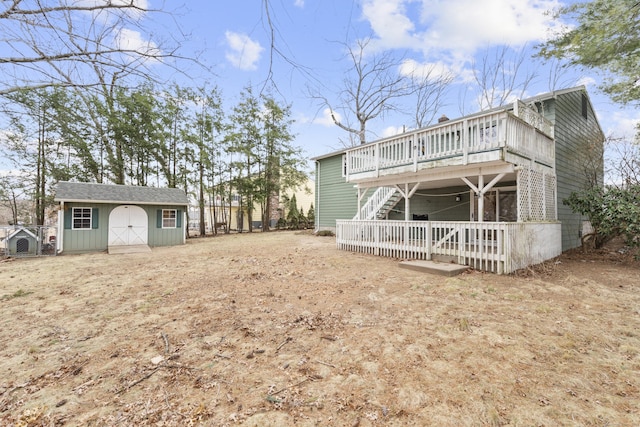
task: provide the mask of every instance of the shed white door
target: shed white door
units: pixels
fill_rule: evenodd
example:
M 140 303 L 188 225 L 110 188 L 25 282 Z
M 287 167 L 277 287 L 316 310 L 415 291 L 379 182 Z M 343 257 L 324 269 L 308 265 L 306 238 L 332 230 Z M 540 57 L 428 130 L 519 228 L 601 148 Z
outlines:
M 146 245 L 148 241 L 148 220 L 146 212 L 138 206 L 128 205 L 121 205 L 112 210 L 109 216 L 109 225 L 108 246 L 134 245 Z

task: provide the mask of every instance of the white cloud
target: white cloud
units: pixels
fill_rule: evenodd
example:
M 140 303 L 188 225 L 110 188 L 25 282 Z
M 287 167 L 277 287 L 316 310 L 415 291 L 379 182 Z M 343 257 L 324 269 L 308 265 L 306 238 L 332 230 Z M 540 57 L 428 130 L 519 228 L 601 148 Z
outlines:
M 325 108 L 320 116 L 314 119 L 312 123 L 327 127 L 331 127 L 335 126 L 335 123 L 331 116 L 331 108 Z M 333 113 L 336 119 L 340 122 L 342 118 L 339 113 L 334 111 Z
M 405 127 L 401 126 L 391 126 L 384 128 L 381 133 L 381 138 L 385 138 L 393 136 L 398 135 L 406 131 Z
M 612 135 L 615 137 L 621 137 L 631 141 L 637 135 L 638 129 L 638 124 L 640 124 L 640 112 L 620 111 L 611 114 L 608 118 L 608 128 L 604 130 L 606 135 Z
M 436 62 L 432 62 L 420 63 L 412 59 L 406 59 L 400 66 L 399 74 L 406 76 L 411 76 L 417 79 L 422 78 L 427 78 L 431 80 L 446 78 L 459 72 L 459 70 L 455 71 L 448 65 L 440 61 Z
M 134 51 L 149 55 L 160 55 L 160 50 L 155 43 L 144 39 L 140 33 L 136 31 L 128 29 L 122 29 L 118 34 L 115 41 L 117 48 L 127 51 Z
M 294 0 L 294 6 L 301 8 L 303 8 L 305 4 L 305 1 L 303 0 Z
M 425 41 L 432 37 L 437 42 L 433 47 L 443 46 L 447 49 L 456 49 L 472 52 L 482 46 L 499 44 L 522 45 L 528 42 L 543 40 L 547 34 L 549 28 L 557 25 L 552 16 L 546 13 L 559 5 L 556 0 L 485 0 L 481 1 L 473 0 L 443 1 L 432 2 L 423 0 L 422 22 L 429 29 L 425 33 L 428 37 Z
M 251 39 L 248 35 L 244 34 L 227 31 L 225 35 L 229 50 L 226 52 L 226 59 L 235 67 L 246 71 L 257 70 L 257 62 L 258 62 L 264 49 L 258 42 Z
M 124 9 L 114 9 L 110 12 L 106 12 L 103 10 L 96 10 L 87 12 L 95 18 L 101 17 L 106 22 L 111 22 L 114 15 L 113 14 L 122 12 L 128 14 L 131 18 L 140 19 L 145 15 L 145 11 L 149 9 L 149 5 L 148 0 L 133 0 L 133 6 L 135 7 Z M 109 2 L 116 6 L 125 5 L 131 5 L 131 0 L 76 0 L 75 5 L 82 7 L 89 7 L 100 6 L 108 4 Z
M 413 34 L 415 30 L 415 25 L 406 13 L 407 11 L 405 5 L 408 0 L 365 0 L 362 7 L 364 17 L 370 24 L 377 37 L 376 41 L 380 48 L 392 48 L 396 47 L 400 48 L 413 47 L 418 41 Z
M 577 80 L 576 84 L 579 86 L 579 85 L 583 85 L 588 88 L 590 87 L 594 87 L 598 84 L 594 78 L 587 76 L 583 76 Z
M 369 22 L 377 40 L 377 45 L 383 48 L 414 49 L 437 54 L 444 52 L 456 52 L 456 55 L 471 55 L 478 49 L 497 44 L 522 45 L 532 41 L 542 41 L 551 29 L 557 27 L 557 23 L 548 12 L 560 6 L 558 0 L 420 0 L 366 0 L 363 5 L 363 16 Z
M 89 7 L 99 5 L 104 5 L 110 3 L 117 5 L 128 5 L 132 3 L 131 0 L 78 0 L 75 2 L 77 6 L 78 5 Z M 145 9 L 148 8 L 148 0 L 134 0 L 133 3 L 134 6 Z

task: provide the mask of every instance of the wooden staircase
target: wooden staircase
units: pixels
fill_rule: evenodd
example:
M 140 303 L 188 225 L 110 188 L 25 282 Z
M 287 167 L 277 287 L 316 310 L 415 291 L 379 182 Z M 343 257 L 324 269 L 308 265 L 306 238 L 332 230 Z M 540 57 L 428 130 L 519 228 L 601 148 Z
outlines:
M 386 219 L 388 214 L 396 205 L 402 197 L 399 191 L 393 187 L 379 187 L 369 198 L 358 214 L 352 219 L 357 220 L 357 219 L 368 220 L 375 220 Z

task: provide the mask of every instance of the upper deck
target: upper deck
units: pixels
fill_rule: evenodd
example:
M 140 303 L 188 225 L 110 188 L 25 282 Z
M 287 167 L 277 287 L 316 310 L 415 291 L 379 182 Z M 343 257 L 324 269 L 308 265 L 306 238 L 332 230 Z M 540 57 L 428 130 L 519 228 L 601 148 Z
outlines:
M 434 126 L 409 132 L 346 150 L 345 174 L 348 182 L 363 183 L 376 181 L 383 177 L 406 174 L 415 174 L 421 171 L 442 167 L 477 165 L 496 162 L 515 163 L 524 159 L 550 167 L 555 169 L 555 151 L 553 135 L 553 125 L 542 116 L 521 102 L 516 100 L 512 108 L 478 114 L 444 122 Z

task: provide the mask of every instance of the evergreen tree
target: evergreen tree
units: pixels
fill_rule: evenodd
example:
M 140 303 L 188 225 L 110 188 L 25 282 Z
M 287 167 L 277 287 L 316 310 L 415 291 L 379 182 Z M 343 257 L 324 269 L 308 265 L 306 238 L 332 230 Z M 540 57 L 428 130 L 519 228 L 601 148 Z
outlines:
M 628 103 L 640 103 L 640 2 L 636 0 L 595 0 L 588 2 L 581 2 L 560 8 L 556 17 L 569 17 L 575 19 L 576 25 L 566 29 L 540 47 L 539 55 L 546 58 L 566 58 L 570 64 L 603 71 L 606 77 L 601 88 L 617 102 Z

